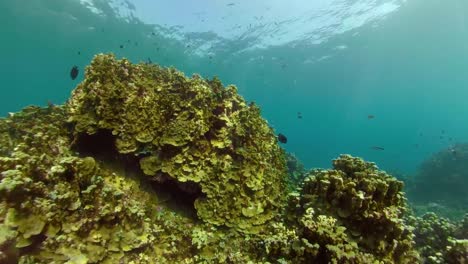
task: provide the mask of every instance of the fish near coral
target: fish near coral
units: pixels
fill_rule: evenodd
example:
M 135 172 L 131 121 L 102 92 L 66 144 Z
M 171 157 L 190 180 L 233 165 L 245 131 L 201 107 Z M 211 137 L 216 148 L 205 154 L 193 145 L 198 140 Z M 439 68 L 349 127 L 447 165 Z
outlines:
M 284 135 L 280 133 L 279 132 L 277 139 L 278 137 L 278 141 L 284 144 L 287 143 L 287 137 Z
M 70 76 L 72 80 L 75 80 L 77 78 L 79 71 L 78 67 L 75 65 L 74 65 L 71 70 L 70 72 Z

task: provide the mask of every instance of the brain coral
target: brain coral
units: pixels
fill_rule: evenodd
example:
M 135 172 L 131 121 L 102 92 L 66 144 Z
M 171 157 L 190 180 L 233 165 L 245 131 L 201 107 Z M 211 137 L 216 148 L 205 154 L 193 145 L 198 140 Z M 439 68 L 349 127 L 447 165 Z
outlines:
M 265 120 L 261 118 L 259 108 L 253 104 L 248 104 L 238 95 L 235 86 L 224 87 L 218 79 L 204 80 L 198 75 L 188 78 L 173 68 L 166 69 L 152 64 L 132 64 L 126 59 L 116 60 L 114 55 L 100 55 L 96 56 L 86 70 L 85 79 L 73 92 L 72 96 L 67 104 L 69 120 L 73 125 L 73 132 L 75 142 L 82 134 L 93 135 L 105 132 L 114 140 L 117 151 L 121 154 L 131 154 L 137 156 L 143 172 L 156 181 L 175 181 L 181 186 L 192 186 L 181 190 L 195 193 L 200 190 L 195 202 L 195 207 L 200 218 L 208 223 L 233 227 L 246 232 L 256 232 L 258 227 L 274 217 L 284 201 L 285 180 L 286 170 L 284 154 L 278 145 L 275 135 Z

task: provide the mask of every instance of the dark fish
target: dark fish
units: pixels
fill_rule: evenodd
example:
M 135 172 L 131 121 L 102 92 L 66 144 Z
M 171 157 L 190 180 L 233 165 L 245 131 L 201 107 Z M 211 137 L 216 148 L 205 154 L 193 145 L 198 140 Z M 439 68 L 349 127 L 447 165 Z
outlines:
M 280 133 L 279 133 L 277 137 L 279 142 L 283 143 L 283 144 L 287 143 L 287 137 L 284 135 Z
M 81 55 L 81 53 L 82 52 L 78 51 L 78 55 Z
M 302 119 L 302 113 L 301 112 L 297 112 L 297 117 L 298 119 Z
M 123 48 L 125 47 L 122 45 L 120 45 L 121 50 Z
M 77 78 L 79 71 L 78 67 L 76 65 L 74 66 L 73 66 L 70 72 L 70 76 L 72 80 L 75 80 Z
M 234 6 L 236 4 L 234 3 L 231 3 L 227 4 L 227 6 Z
M 369 119 L 373 119 L 376 117 L 373 115 L 368 115 L 367 118 Z
M 152 33 L 153 37 L 155 34 L 153 31 Z
M 148 56 L 147 64 L 152 64 L 152 62 L 150 58 Z
M 383 147 L 377 146 L 372 146 L 371 149 L 376 150 L 382 151 L 385 149 Z

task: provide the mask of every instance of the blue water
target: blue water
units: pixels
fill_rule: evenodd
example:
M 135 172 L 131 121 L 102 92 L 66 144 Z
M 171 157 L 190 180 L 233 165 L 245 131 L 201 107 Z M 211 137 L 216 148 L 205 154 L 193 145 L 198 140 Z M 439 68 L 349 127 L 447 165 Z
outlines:
M 263 115 L 276 130 L 289 138 L 284 149 L 295 154 L 308 167 L 330 167 L 332 159 L 345 152 L 377 163 L 380 168 L 395 173 L 414 174 L 423 160 L 457 142 L 468 142 L 468 44 L 468 0 L 354 1 L 323 1 L 310 6 L 296 6 L 307 1 L 291 1 L 287 7 L 279 0 L 268 4 L 257 1 L 228 1 L 193 5 L 193 1 L 156 2 L 152 1 L 108 1 L 48 0 L 1 0 L 0 5 L 0 49 L 1 117 L 31 104 L 46 105 L 49 101 L 58 104 L 65 103 L 72 89 L 83 79 L 83 70 L 95 53 L 110 52 L 135 62 L 150 60 L 165 66 L 174 66 L 187 74 L 198 73 L 207 78 L 218 76 L 225 85 L 234 83 L 245 98 L 260 105 Z M 74 64 L 81 69 L 77 80 L 70 80 L 69 71 Z M 356 5 L 363 9 L 352 13 Z M 302 114 L 302 120 L 297 117 L 298 111 Z M 385 149 L 375 150 L 374 145 Z M 296 10 L 307 10 L 296 14 Z

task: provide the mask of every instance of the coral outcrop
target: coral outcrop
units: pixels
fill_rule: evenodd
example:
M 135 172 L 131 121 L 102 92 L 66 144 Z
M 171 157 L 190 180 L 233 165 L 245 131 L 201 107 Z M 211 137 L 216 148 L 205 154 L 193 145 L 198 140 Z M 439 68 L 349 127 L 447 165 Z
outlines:
M 176 181 L 188 191 L 200 191 L 195 203 L 198 216 L 204 221 L 217 225 L 224 225 L 240 229 L 244 232 L 258 232 L 258 227 L 274 217 L 283 203 L 285 195 L 286 171 L 284 154 L 278 145 L 274 133 L 260 114 L 259 108 L 253 104 L 247 105 L 243 99 L 238 95 L 234 86 L 223 87 L 219 80 L 207 81 L 196 75 L 189 79 L 176 69 L 165 69 L 152 64 L 143 64 L 133 65 L 127 60 L 117 60 L 111 55 L 101 55 L 96 57 L 86 71 L 86 78 L 73 92 L 67 106 L 75 141 L 84 133 L 92 135 L 108 130 L 114 139 L 117 151 L 122 154 L 133 154 L 139 157 L 140 166 L 144 173 L 156 181 Z
M 401 182 L 379 170 L 375 164 L 347 155 L 343 155 L 333 161 L 333 170 L 314 170 L 305 178 L 300 195 L 297 196 L 294 215 L 298 215 L 298 224 L 301 236 L 314 247 L 311 259 L 320 263 L 374 263 L 378 262 L 389 263 L 410 263 L 418 260 L 418 255 L 414 249 L 411 230 L 404 222 L 402 218 L 406 205 Z

